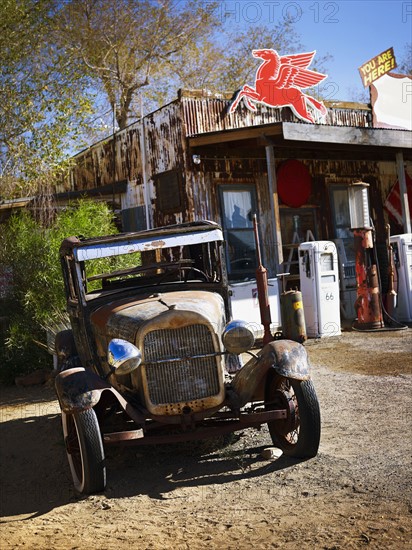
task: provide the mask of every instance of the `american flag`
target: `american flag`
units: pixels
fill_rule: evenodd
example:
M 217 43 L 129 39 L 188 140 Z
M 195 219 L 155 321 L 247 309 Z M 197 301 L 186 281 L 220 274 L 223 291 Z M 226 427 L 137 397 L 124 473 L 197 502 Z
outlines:
M 386 210 L 392 218 L 396 221 L 398 225 L 403 226 L 402 213 L 402 208 L 401 203 L 399 181 L 397 180 L 391 189 L 384 204 Z M 405 171 L 405 175 L 407 192 L 409 205 L 409 209 L 411 210 L 412 202 L 412 179 Z

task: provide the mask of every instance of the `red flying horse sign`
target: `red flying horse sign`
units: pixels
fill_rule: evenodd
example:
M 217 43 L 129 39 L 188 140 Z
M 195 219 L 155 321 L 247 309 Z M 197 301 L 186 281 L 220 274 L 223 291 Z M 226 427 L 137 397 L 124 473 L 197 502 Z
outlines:
M 255 103 L 261 103 L 270 107 L 280 108 L 286 106 L 290 107 L 296 116 L 307 122 L 315 123 L 317 119 L 321 119 L 326 115 L 327 111 L 323 103 L 309 95 L 302 92 L 301 89 L 309 88 L 323 81 L 327 76 L 307 68 L 312 61 L 316 51 L 305 53 L 281 56 L 273 49 L 252 50 L 252 56 L 264 60 L 256 73 L 255 88 L 244 84 L 229 109 L 229 113 L 233 113 L 242 98 L 249 109 L 256 111 Z

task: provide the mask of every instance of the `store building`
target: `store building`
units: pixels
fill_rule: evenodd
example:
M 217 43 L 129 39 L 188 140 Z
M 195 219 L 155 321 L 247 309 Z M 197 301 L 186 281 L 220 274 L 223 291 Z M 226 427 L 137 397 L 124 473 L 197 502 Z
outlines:
M 301 123 L 288 108 L 277 109 L 261 106 L 254 113 L 241 104 L 235 113 L 227 114 L 232 98 L 212 95 L 206 92 L 180 91 L 177 100 L 138 121 L 109 139 L 96 144 L 74 157 L 76 163 L 63 193 L 57 194 L 60 199 L 84 195 L 101 196 L 112 202 L 119 212 L 124 230 L 134 230 L 204 218 L 222 223 L 226 235 L 230 261 L 228 268 L 232 280 L 250 276 L 254 269 L 254 245 L 251 213 L 258 214 L 264 262 L 272 276 L 284 267 L 289 271 L 295 260 L 291 252 L 298 239 L 340 239 L 339 245 L 348 262 L 352 261 L 349 216 L 348 187 L 356 181 L 368 182 L 370 209 L 378 242 L 385 243 L 385 225 L 389 220 L 395 232 L 403 231 L 385 211 L 384 204 L 403 167 L 406 172 L 406 182 L 412 175 L 412 134 L 409 130 L 373 128 L 371 110 L 366 104 L 343 103 L 326 103 L 327 115 L 324 124 Z

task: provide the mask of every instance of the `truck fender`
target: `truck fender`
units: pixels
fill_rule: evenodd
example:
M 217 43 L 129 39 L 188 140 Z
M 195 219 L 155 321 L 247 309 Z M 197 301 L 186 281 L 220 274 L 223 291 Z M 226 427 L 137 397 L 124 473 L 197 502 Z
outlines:
M 232 387 L 237 397 L 239 407 L 243 406 L 247 403 L 254 399 L 263 399 L 265 382 L 268 374 L 275 372 L 280 375 L 285 377 L 303 381 L 310 378 L 310 366 L 306 350 L 303 345 L 297 342 L 289 340 L 278 340 L 267 344 L 256 357 L 249 360 L 236 374 L 232 382 Z
M 79 412 L 94 407 L 99 401 L 101 396 L 102 390 L 112 388 L 109 384 L 103 380 L 96 374 L 81 367 L 75 367 L 63 371 L 58 374 L 55 379 L 55 387 L 60 404 L 62 410 L 67 413 Z
M 65 413 L 70 414 L 95 407 L 100 400 L 102 393 L 106 391 L 110 391 L 128 416 L 137 423 L 143 425 L 145 424 L 145 416 L 140 413 L 136 408 L 132 407 L 118 391 L 105 380 L 100 377 L 94 372 L 82 367 L 74 367 L 61 372 L 56 376 L 55 383 L 56 391 L 61 408 Z

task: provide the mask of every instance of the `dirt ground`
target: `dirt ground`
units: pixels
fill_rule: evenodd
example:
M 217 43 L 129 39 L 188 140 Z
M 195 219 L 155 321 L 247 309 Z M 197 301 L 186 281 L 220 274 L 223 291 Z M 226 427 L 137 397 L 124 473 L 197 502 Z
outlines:
M 412 330 L 406 331 L 371 333 L 348 331 L 337 337 L 309 341 L 306 345 L 313 369 L 313 378 L 321 406 L 322 432 L 320 451 L 316 458 L 306 461 L 291 460 L 282 456 L 265 461 L 260 453 L 271 445 L 267 430 L 246 430 L 229 445 L 194 444 L 110 451 L 107 461 L 108 485 L 105 493 L 82 498 L 74 493 L 64 450 L 58 406 L 52 388 L 46 386 L 1 388 L 1 424 L 0 549 L 59 549 L 205 549 L 339 549 L 366 548 L 393 549 L 412 548 L 412 431 L 410 411 L 412 407 Z

